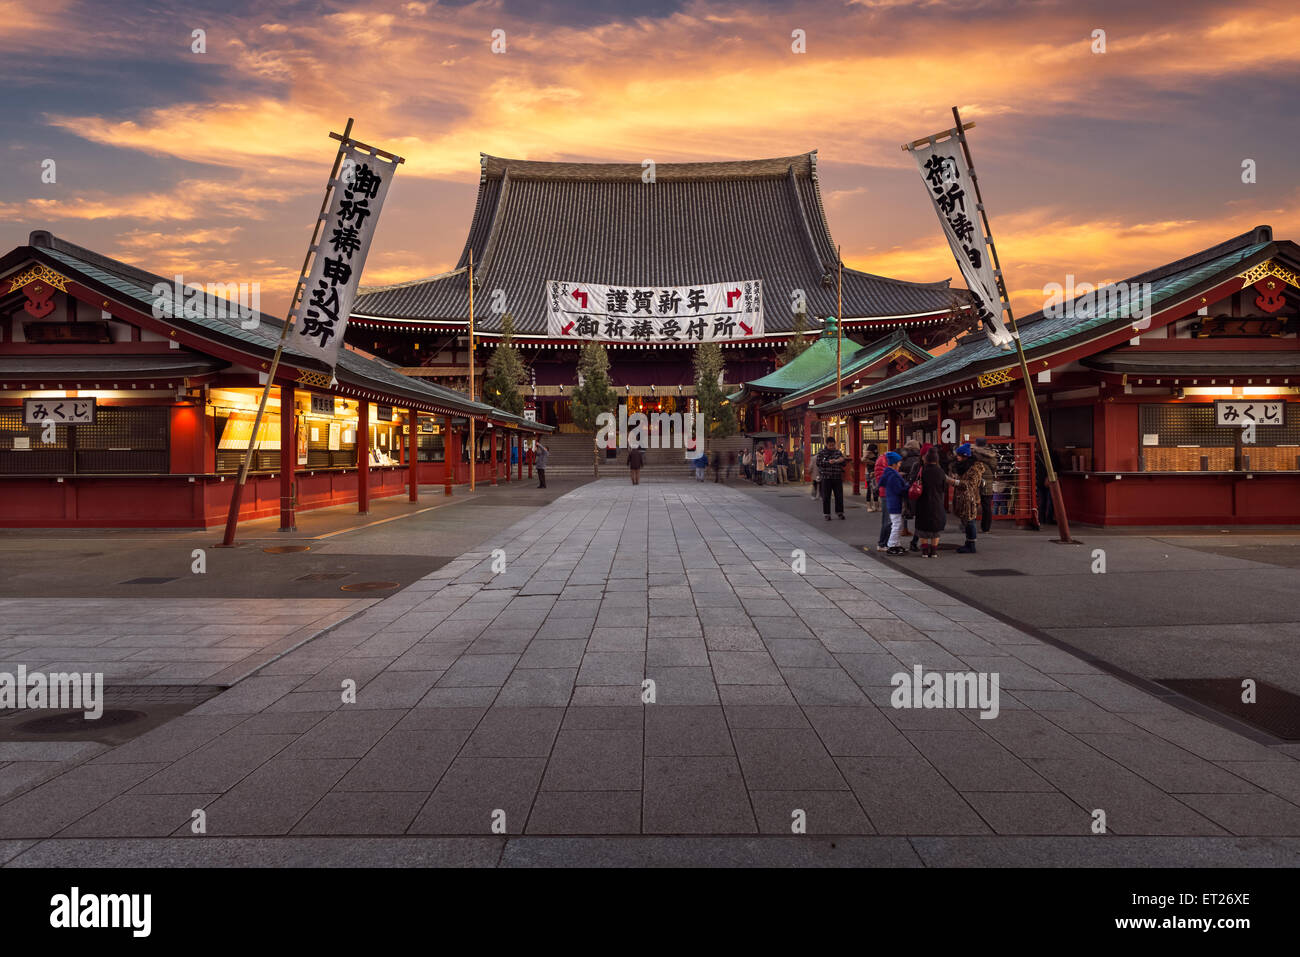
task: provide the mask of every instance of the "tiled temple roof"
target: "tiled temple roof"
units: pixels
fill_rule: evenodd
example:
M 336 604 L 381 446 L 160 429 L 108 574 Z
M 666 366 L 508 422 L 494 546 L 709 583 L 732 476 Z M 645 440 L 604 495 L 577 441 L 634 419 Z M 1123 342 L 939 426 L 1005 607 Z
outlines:
M 823 210 L 814 153 L 750 161 L 657 165 L 654 183 L 643 182 L 641 164 L 549 163 L 483 156 L 479 194 L 465 247 L 455 270 L 430 278 L 383 287 L 364 287 L 352 313 L 359 317 L 457 324 L 468 320 L 468 261 L 474 251 L 476 330 L 491 333 L 500 329 L 500 316 L 489 309 L 492 293 L 500 289 L 520 335 L 546 335 L 544 282 L 555 280 L 635 286 L 678 286 L 760 279 L 764 283 L 766 328 L 769 334 L 791 332 L 793 315 L 789 308 L 794 290 L 803 290 L 810 319 L 836 315 L 836 251 Z M 934 315 L 964 302 L 965 291 L 950 289 L 949 282 L 912 283 L 845 268 L 843 272 L 843 314 L 847 320 Z

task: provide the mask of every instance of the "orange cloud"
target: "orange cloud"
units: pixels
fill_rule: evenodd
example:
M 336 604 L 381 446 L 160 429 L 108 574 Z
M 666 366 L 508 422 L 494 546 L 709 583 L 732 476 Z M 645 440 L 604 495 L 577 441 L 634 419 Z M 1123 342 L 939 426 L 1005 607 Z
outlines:
M 1132 224 L 1113 220 L 1088 220 L 1043 207 L 995 219 L 998 249 L 1016 315 L 1025 315 L 1044 308 L 1045 296 L 1042 288 L 1050 282 L 1065 285 L 1067 275 L 1073 275 L 1075 284 L 1086 282 L 1096 285 L 1116 282 L 1207 248 L 1261 224 L 1271 224 L 1278 238 L 1300 235 L 1300 193 L 1296 194 L 1289 211 L 1261 209 L 1235 211 L 1229 216 L 1211 219 Z M 854 257 L 853 251 L 845 249 L 845 264 L 865 261 L 870 271 L 917 281 L 933 279 L 936 263 L 950 266 L 956 285 L 963 285 L 950 252 L 936 225 L 934 240 Z
M 1244 76 L 1272 83 L 1278 71 L 1293 71 L 1300 12 L 1281 0 L 1146 10 L 1141 4 L 1103 19 L 1065 5 L 989 5 L 977 19 L 963 3 L 861 0 L 848 6 L 821 0 L 782 16 L 742 3 L 692 2 L 670 16 L 588 25 L 533 23 L 512 15 L 497 1 L 458 6 L 362 1 L 318 16 L 286 4 L 251 12 L 226 12 L 209 32 L 204 93 L 191 100 L 108 118 L 65 111 L 47 118 L 52 126 L 100 145 L 207 166 L 210 172 L 155 191 L 0 204 L 0 215 L 11 221 L 78 220 L 211 225 L 242 218 L 266 221 L 282 202 L 318 195 L 336 144 L 326 136 L 354 112 L 357 137 L 408 157 L 397 183 L 451 181 L 474 188 L 479 151 L 523 158 L 674 161 L 769 156 L 819 147 L 823 161 L 902 170 L 910 163 L 897 144 L 949 126 L 953 101 L 979 125 L 984 162 L 1014 154 L 1040 117 L 1142 119 L 1166 104 L 1171 89 L 1193 89 Z M 1272 208 L 1255 200 L 1204 210 L 1193 196 L 1178 217 L 1135 210 L 1137 225 L 1047 207 L 1026 195 L 1027 209 L 994 211 L 1000 250 L 1020 309 L 1041 306 L 1041 285 L 1071 272 L 1088 281 L 1122 277 L 1266 221 L 1300 234 L 1300 201 L 1274 195 Z M 462 243 L 468 218 L 396 227 L 393 212 L 372 256 L 366 284 L 397 282 L 442 271 Z M 880 273 L 924 281 L 957 273 L 933 220 L 906 224 L 928 238 L 877 250 L 864 228 L 840 213 L 846 261 Z M 229 251 L 230 245 L 175 241 L 153 232 L 119 242 L 123 249 L 179 262 L 205 248 Z M 0 0 L 0 23 L 29 16 L 38 32 L 81 9 L 61 0 L 35 7 Z M 827 204 L 847 211 L 867 188 L 849 181 L 826 193 Z M 1107 29 L 1107 53 L 1092 54 L 1089 35 L 1097 25 Z M 807 29 L 807 54 L 792 53 L 790 32 Z M 491 30 L 505 29 L 507 52 L 491 53 Z M 950 27 L 948 45 L 935 44 L 935 22 L 941 16 Z M 869 228 L 897 239 L 901 224 L 879 223 Z M 384 243 L 410 247 L 417 238 L 422 252 L 386 252 Z M 12 29 L 0 27 L 0 44 L 21 43 Z M 251 196 L 245 168 L 259 170 Z M 69 34 L 97 36 L 83 24 Z M 1068 168 L 1069 143 L 1058 146 Z

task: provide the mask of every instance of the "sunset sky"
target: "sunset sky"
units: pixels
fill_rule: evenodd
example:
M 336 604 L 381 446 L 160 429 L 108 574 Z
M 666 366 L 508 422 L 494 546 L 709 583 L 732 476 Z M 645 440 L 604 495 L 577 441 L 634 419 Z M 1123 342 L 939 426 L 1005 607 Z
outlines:
M 0 209 L 4 248 L 22 244 L 36 227 L 157 272 L 202 281 L 261 282 L 263 309 L 281 313 L 298 272 L 336 144 L 327 135 L 355 116 L 354 136 L 406 156 L 383 213 L 363 281 L 370 285 L 428 276 L 451 267 L 463 245 L 477 187 L 479 152 L 537 160 L 665 162 L 781 156 L 817 148 L 829 223 L 850 267 L 925 282 L 957 274 L 913 164 L 898 144 L 950 126 L 952 105 L 978 126 L 969 135 L 1003 265 L 1019 312 L 1040 308 L 1046 282 L 1117 280 L 1268 222 L 1280 237 L 1300 239 L 1300 124 L 1298 118 L 1300 7 L 1293 1 L 1016 2 L 1012 0 L 653 2 L 296 2 L 132 3 L 0 0 L 0 71 L 6 88 Z M 57 183 L 41 183 L 42 160 L 57 162 Z M 193 30 L 206 30 L 207 53 L 191 52 Z M 1242 160 L 1257 163 L 1257 183 L 1242 183 Z M 506 53 L 491 53 L 492 31 L 505 30 Z M 791 52 L 795 29 L 806 31 L 806 53 Z M 1107 53 L 1093 53 L 1092 32 L 1104 29 Z

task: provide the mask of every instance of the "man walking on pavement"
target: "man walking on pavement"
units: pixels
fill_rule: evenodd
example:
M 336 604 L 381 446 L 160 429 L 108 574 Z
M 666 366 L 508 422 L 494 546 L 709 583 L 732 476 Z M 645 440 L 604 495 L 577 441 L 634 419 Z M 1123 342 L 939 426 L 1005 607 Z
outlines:
M 535 465 L 539 479 L 539 483 L 538 488 L 547 488 L 545 472 L 547 465 L 549 454 L 549 449 L 539 440 L 536 441 L 536 461 Z
M 846 459 L 836 446 L 835 437 L 827 437 L 825 447 L 816 456 L 816 463 L 820 478 L 824 516 L 827 521 L 831 521 L 830 508 L 831 495 L 834 495 L 836 511 L 840 519 L 844 520 L 843 489 L 842 477 Z

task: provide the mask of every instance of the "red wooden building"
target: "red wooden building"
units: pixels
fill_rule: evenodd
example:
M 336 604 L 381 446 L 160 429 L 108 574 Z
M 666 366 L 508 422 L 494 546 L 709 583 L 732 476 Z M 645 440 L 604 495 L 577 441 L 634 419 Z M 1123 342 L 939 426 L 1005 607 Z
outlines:
M 0 260 L 0 527 L 209 527 L 224 522 L 236 473 L 252 433 L 255 410 L 281 330 L 281 321 L 246 309 L 195 285 L 165 299 L 158 292 L 175 282 L 38 231 Z M 387 363 L 349 348 L 341 353 L 335 376 L 287 345 L 261 427 L 241 511 L 242 518 L 281 515 L 281 527 L 292 528 L 296 511 L 355 501 L 364 513 L 371 498 L 405 494 L 416 500 L 419 485 L 469 481 L 470 455 L 464 446 L 470 416 L 478 423 L 477 481 L 509 480 L 512 458 L 517 479 L 523 470 L 525 439 L 548 429 L 436 385 L 404 376 Z
M 1271 227 L 1262 226 L 1211 248 L 1059 304 L 1020 321 L 1022 340 L 1042 411 L 1046 444 L 1059 463 L 1063 496 L 1071 519 L 1099 525 L 1194 525 L 1295 523 L 1300 521 L 1300 246 L 1273 238 Z M 1021 372 L 1014 353 L 1000 352 L 974 331 L 950 351 L 867 388 L 819 406 L 819 415 L 885 426 L 891 448 L 912 437 L 941 442 L 944 422 L 950 419 L 960 439 L 995 435 L 1005 457 L 994 511 L 1028 521 L 1035 504 L 1034 437 Z

